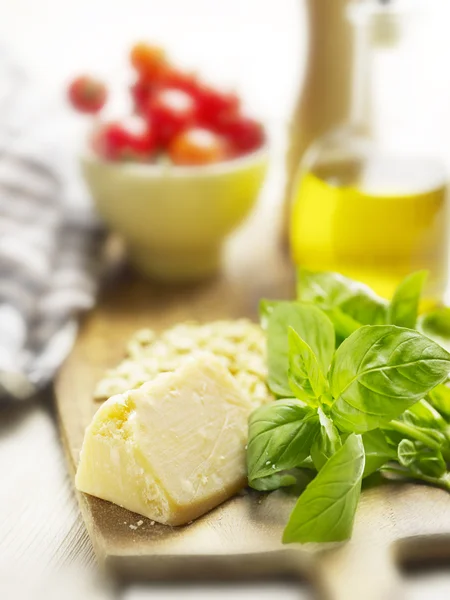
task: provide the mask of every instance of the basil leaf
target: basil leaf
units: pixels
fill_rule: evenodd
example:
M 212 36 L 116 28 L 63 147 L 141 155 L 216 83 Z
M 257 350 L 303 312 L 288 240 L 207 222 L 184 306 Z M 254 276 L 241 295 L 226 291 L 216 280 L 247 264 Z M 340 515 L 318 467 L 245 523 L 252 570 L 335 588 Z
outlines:
M 437 385 L 446 379 L 450 370 L 450 354 L 436 344 L 416 331 L 390 325 L 386 326 L 363 326 L 343 342 L 335 354 L 329 375 L 331 392 L 335 400 L 331 412 L 331 417 L 339 430 L 360 433 L 376 428 L 398 416 Z
M 398 445 L 403 438 L 419 441 L 428 447 L 434 449 L 440 449 L 449 444 L 443 432 L 428 427 L 424 427 L 396 419 L 394 419 L 384 426 L 383 429 L 389 440 Z
M 323 373 L 317 358 L 309 346 L 298 334 L 295 330 L 290 327 L 288 332 L 289 352 L 289 384 L 296 397 L 311 406 L 318 407 L 321 396 L 327 393 L 329 388 L 328 382 Z
M 378 296 L 366 285 L 334 272 L 314 272 L 299 268 L 297 280 L 297 296 L 300 301 L 312 302 L 325 309 L 339 308 L 356 322 L 363 324 L 383 324 L 387 322 L 388 302 Z
M 252 487 L 258 491 L 263 492 L 268 492 L 283 488 L 290 488 L 287 490 L 290 494 L 294 494 L 298 497 L 304 490 L 311 480 L 315 477 L 316 473 L 312 471 L 298 468 L 295 468 L 290 470 L 281 472 L 270 476 L 254 480 Z
M 320 407 L 318 412 L 320 428 L 312 445 L 311 450 L 311 457 L 315 466 L 318 471 L 323 467 L 329 458 L 331 458 L 342 445 L 339 433 L 331 420 L 326 415 Z
M 403 480 L 405 481 L 413 479 L 425 482 L 435 487 L 439 487 L 447 491 L 450 491 L 450 472 L 445 472 L 441 477 L 434 477 L 427 475 L 416 469 L 412 472 L 411 470 L 396 463 L 382 468 L 381 473 L 389 478 L 393 475 L 396 481 Z
M 441 452 L 436 449 L 431 449 L 420 444 L 420 442 L 414 442 L 405 438 L 398 446 L 398 460 L 401 465 L 408 468 L 413 474 L 420 473 L 431 477 L 435 477 L 439 478 L 446 473 L 446 465 Z
M 448 421 L 450 420 L 450 388 L 443 384 L 439 385 L 429 392 L 427 397 L 430 404 Z
M 399 431 L 399 426 L 398 422 L 406 424 L 414 428 L 403 432 L 408 436 L 423 442 L 429 447 L 440 449 L 444 455 L 444 458 L 450 458 L 450 429 L 448 424 L 439 412 L 424 398 L 398 417 L 398 421 L 391 422 Z
M 389 461 L 398 459 L 396 449 L 389 444 L 383 432 L 379 429 L 375 429 L 364 434 L 363 433 L 362 440 L 364 445 L 365 457 L 365 465 L 363 477 L 364 478 L 370 475 L 378 470 Z
M 422 399 L 407 410 L 399 417 L 399 420 L 418 426 L 438 430 L 445 431 L 447 427 L 447 423 L 438 411 L 429 403 L 424 399 Z
M 311 446 L 319 426 L 317 413 L 302 403 L 292 399 L 278 401 L 262 407 L 253 412 L 249 421 L 249 438 L 247 450 L 247 464 L 249 483 L 253 488 L 253 481 L 260 478 L 270 476 L 278 472 L 296 467 L 309 456 Z
M 336 341 L 336 346 L 339 346 L 342 342 L 346 338 L 363 325 L 343 312 L 340 308 L 333 308 L 329 309 L 323 308 L 323 310 L 330 319 L 335 329 Z
M 284 472 L 276 473 L 275 474 L 257 479 L 252 480 L 252 484 L 251 487 L 256 490 L 264 492 L 267 491 L 272 491 L 278 489 L 282 487 L 288 487 L 296 484 L 297 480 L 295 476 L 288 471 Z
M 400 326 L 413 329 L 416 325 L 420 298 L 423 287 L 428 274 L 428 271 L 418 271 L 407 276 L 398 286 L 390 303 L 388 317 L 389 323 Z
M 417 329 L 439 344 L 448 351 L 450 351 L 450 308 L 441 308 L 424 315 L 419 319 Z
M 407 439 L 403 439 L 400 443 L 398 447 L 398 458 L 399 462 L 402 466 L 409 467 L 413 463 L 416 458 L 417 451 L 414 442 Z
M 298 468 L 305 469 L 311 471 L 316 471 L 316 469 L 310 455 L 307 458 L 300 462 L 297 466 Z
M 260 322 L 262 329 L 266 330 L 268 325 L 269 317 L 273 310 L 280 302 L 280 301 L 275 300 L 261 299 L 259 303 L 259 310 Z
M 287 302 L 283 301 L 275 306 L 269 316 L 267 333 L 268 347 L 267 345 L 269 375 L 268 380 L 269 387 L 274 394 L 280 397 L 291 397 L 292 393 L 289 383 L 288 373 L 289 369 L 289 353 L 288 330 L 291 326 L 309 346 L 317 358 L 324 373 L 328 371 L 335 347 L 335 338 L 332 323 L 324 313 L 317 307 L 296 302 Z
M 315 478 L 307 487 L 295 505 L 283 534 L 283 543 L 300 542 L 331 542 L 347 540 L 351 535 L 356 508 L 359 500 L 365 459 L 361 436 L 351 434 L 343 445 L 326 463 Z

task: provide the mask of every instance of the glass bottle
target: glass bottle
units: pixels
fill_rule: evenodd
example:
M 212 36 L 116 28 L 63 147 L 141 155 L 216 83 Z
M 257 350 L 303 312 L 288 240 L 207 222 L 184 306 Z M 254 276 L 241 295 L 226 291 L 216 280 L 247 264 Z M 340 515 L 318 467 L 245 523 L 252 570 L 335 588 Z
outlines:
M 313 270 L 337 271 L 368 284 L 380 295 L 389 298 L 402 278 L 413 271 L 425 269 L 429 272 L 424 298 L 424 308 L 441 302 L 447 286 L 447 272 L 446 171 L 439 160 L 414 148 L 413 139 L 396 139 L 392 131 L 382 129 L 383 99 L 379 97 L 375 107 L 371 68 L 390 62 L 401 44 L 407 16 L 392 2 L 369 0 L 352 0 L 347 13 L 354 27 L 355 45 L 351 110 L 346 124 L 331 131 L 313 143 L 306 153 L 300 167 L 293 199 L 290 230 L 291 253 L 295 264 Z M 394 78 L 395 85 L 401 85 L 401 71 Z
M 303 16 L 306 27 L 303 31 L 305 60 L 304 70 L 298 73 L 299 86 L 297 98 L 290 119 L 288 137 L 288 150 L 286 154 L 286 183 L 284 191 L 284 197 L 281 239 L 282 248 L 288 244 L 292 194 L 295 188 L 298 166 L 305 152 L 313 142 L 325 133 L 340 124 L 348 117 L 351 97 L 352 63 L 354 48 L 351 22 L 346 16 L 346 10 L 349 0 L 302 0 L 301 4 L 304 9 Z

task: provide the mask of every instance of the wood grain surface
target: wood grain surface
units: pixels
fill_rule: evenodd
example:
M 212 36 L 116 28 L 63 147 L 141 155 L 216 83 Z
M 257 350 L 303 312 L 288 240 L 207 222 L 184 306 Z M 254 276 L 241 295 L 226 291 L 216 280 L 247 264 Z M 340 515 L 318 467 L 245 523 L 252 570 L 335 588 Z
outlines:
M 83 494 L 79 494 L 79 503 L 98 558 L 118 577 L 134 581 L 139 579 L 170 580 L 189 578 L 223 580 L 286 575 L 307 579 L 322 598 L 341 600 L 376 600 L 401 599 L 404 588 L 397 568 L 405 562 L 430 558 L 448 561 L 450 555 L 450 496 L 443 491 L 422 486 L 390 483 L 365 489 L 359 506 L 352 540 L 346 544 L 327 546 L 283 546 L 280 541 L 282 530 L 295 498 L 286 493 L 276 492 L 266 496 L 246 491 L 188 526 L 175 528 L 159 525 L 142 518 L 144 524 L 136 526 L 141 517 L 112 504 Z M 110 274 L 98 306 L 85 320 L 73 353 L 62 370 L 56 385 L 58 412 L 63 440 L 72 473 L 76 467 L 85 429 L 97 407 L 91 397 L 95 384 L 107 367 L 113 366 L 122 358 L 127 338 L 139 327 L 150 327 L 158 330 L 187 319 L 206 321 L 226 317 L 256 317 L 258 300 L 262 297 L 291 297 L 293 290 L 293 274 L 288 262 L 278 249 L 276 223 L 268 215 L 260 214 L 230 245 L 222 276 L 201 285 L 181 288 L 168 288 L 143 280 L 119 264 Z

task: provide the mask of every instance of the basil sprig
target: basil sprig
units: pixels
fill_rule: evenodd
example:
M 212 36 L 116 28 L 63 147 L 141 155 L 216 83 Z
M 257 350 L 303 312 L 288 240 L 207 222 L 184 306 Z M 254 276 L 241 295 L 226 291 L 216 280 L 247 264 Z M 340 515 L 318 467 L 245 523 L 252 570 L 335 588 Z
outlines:
M 364 326 L 347 338 L 336 352 L 330 372 L 330 386 L 334 401 L 332 409 L 332 416 L 335 423 L 341 430 L 360 433 L 379 427 L 402 413 L 445 379 L 450 371 L 450 354 L 437 344 L 416 331 L 389 325 L 381 326 Z
M 328 460 L 322 469 L 307 487 L 298 500 L 291 514 L 283 535 L 283 542 L 327 542 L 342 541 L 350 537 L 357 505 L 359 500 L 365 461 L 364 448 L 360 435 L 351 434 L 347 439 L 343 446 Z
M 450 389 L 445 386 L 450 370 L 450 310 L 444 309 L 418 318 L 421 291 L 426 277 L 424 272 L 414 273 L 401 282 L 390 303 L 379 297 L 368 287 L 335 273 L 319 273 L 300 271 L 298 281 L 298 299 L 293 302 L 265 300 L 260 305 L 261 321 L 267 335 L 268 385 L 278 400 L 255 411 L 250 417 L 247 459 L 249 484 L 257 490 L 266 491 L 294 485 L 300 472 L 306 468 L 313 478 L 298 499 L 283 535 L 283 542 L 318 542 L 341 541 L 350 537 L 363 479 L 377 471 L 384 475 L 419 480 L 450 490 L 450 476 L 447 465 L 450 460 Z
M 450 351 L 450 308 L 445 307 L 430 312 L 420 317 L 418 321 L 418 330 L 441 345 L 446 349 Z
M 415 328 L 416 324 L 419 307 L 420 296 L 427 277 L 427 271 L 418 271 L 408 276 L 400 283 L 395 292 L 388 309 L 388 319 L 390 323 L 407 328 Z
M 272 307 L 267 319 L 268 356 L 269 374 L 268 383 L 272 392 L 279 397 L 292 397 L 292 392 L 289 381 L 289 365 L 290 355 L 288 329 L 291 327 L 310 348 L 324 372 L 328 370 L 335 348 L 335 337 L 332 323 L 320 309 L 312 305 L 302 304 L 295 302 L 281 302 Z
M 256 410 L 251 416 L 249 423 L 249 438 L 247 451 L 248 475 L 250 486 L 255 479 L 267 477 L 279 472 L 298 467 L 302 461 L 309 456 L 311 446 L 319 426 L 319 418 L 315 411 L 304 404 L 293 399 L 281 400 L 275 404 L 267 405 Z

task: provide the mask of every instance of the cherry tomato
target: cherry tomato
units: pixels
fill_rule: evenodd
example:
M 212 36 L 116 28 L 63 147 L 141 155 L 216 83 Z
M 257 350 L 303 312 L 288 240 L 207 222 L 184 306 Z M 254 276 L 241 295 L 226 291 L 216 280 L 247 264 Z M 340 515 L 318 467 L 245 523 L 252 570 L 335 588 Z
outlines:
M 202 84 L 194 93 L 198 106 L 199 121 L 203 124 L 216 128 L 225 115 L 233 115 L 237 113 L 240 107 L 240 99 L 235 93 L 224 93 Z
M 159 143 L 164 147 L 179 133 L 195 123 L 197 109 L 194 99 L 188 94 L 178 89 L 164 88 L 156 91 L 150 98 L 146 114 L 147 118 L 154 128 Z
M 135 113 L 139 114 L 143 114 L 147 106 L 152 92 L 155 87 L 150 83 L 144 79 L 138 78 L 136 82 L 130 87 L 130 91 L 133 103 Z
M 177 89 L 185 92 L 191 95 L 195 99 L 201 84 L 198 81 L 194 73 L 187 73 L 172 67 L 168 67 L 167 69 L 161 72 L 155 80 L 155 85 L 159 87 Z
M 168 149 L 169 155 L 173 163 L 177 165 L 202 165 L 214 163 L 227 159 L 227 145 L 224 139 L 213 132 L 204 128 L 194 127 L 184 131 L 174 138 Z
M 224 117 L 220 122 L 218 126 L 218 131 L 228 139 L 235 150 L 236 156 L 254 151 L 263 146 L 266 139 L 265 132 L 262 124 L 257 120 L 241 115 L 235 115 L 231 114 Z
M 131 160 L 144 161 L 149 159 L 156 148 L 156 142 L 153 130 L 149 126 L 144 120 L 138 117 L 132 117 L 123 123 L 117 122 L 106 123 L 99 127 L 94 133 L 92 137 L 92 146 L 95 152 L 102 158 L 115 161 L 122 160 Z
M 199 85 L 194 74 L 188 73 L 169 67 L 162 71 L 150 80 L 147 78 L 139 76 L 135 83 L 130 87 L 130 92 L 132 97 L 135 110 L 138 114 L 142 113 L 144 109 L 148 104 L 151 94 L 157 90 L 164 88 L 169 88 L 183 91 L 195 98 L 195 93 Z
M 87 75 L 83 75 L 73 80 L 68 88 L 68 98 L 74 108 L 80 112 L 93 114 L 99 112 L 103 107 L 107 98 L 107 91 L 105 85 L 100 81 Z
M 130 53 L 130 61 L 133 66 L 143 78 L 151 79 L 159 75 L 167 67 L 167 61 L 165 53 L 163 49 L 157 46 L 148 44 L 143 42 L 140 42 L 133 46 Z

